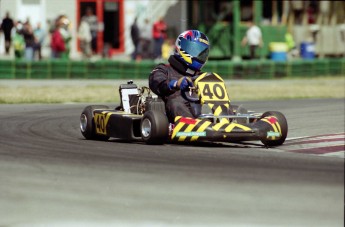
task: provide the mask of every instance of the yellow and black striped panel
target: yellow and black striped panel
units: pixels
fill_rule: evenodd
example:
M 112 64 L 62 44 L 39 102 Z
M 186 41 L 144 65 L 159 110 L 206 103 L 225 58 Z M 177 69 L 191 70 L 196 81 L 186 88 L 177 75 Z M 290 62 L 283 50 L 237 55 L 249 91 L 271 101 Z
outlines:
M 281 126 L 280 126 L 279 122 L 276 117 L 272 116 L 269 116 L 262 119 L 260 120 L 267 123 L 271 126 L 273 131 L 268 131 L 267 134 L 267 139 L 275 140 L 280 138 L 282 134 Z
M 212 135 L 222 133 L 231 133 L 235 128 L 237 132 L 240 131 L 251 131 L 251 128 L 244 125 L 239 124 L 235 123 L 231 123 L 226 119 L 221 119 L 219 123 L 212 123 L 211 121 L 204 119 L 201 120 L 199 119 L 176 117 L 175 122 L 175 127 L 171 137 L 173 141 L 181 141 L 179 142 L 186 141 L 196 141 L 200 138 L 201 139 L 207 137 L 212 138 Z
M 213 113 L 215 116 L 226 115 L 228 114 L 228 111 L 230 107 L 230 104 L 228 103 L 220 103 L 216 102 L 214 103 L 207 103 L 207 105 L 211 108 Z
M 251 131 L 252 129 L 250 127 L 236 123 L 230 123 L 225 129 L 224 131 L 228 133 L 232 132 L 234 129 L 244 131 Z
M 204 105 L 208 105 L 210 109 L 211 109 L 214 116 L 228 115 L 229 113 L 230 103 L 208 103 Z M 228 122 L 226 123 L 230 123 L 229 119 L 227 118 L 221 118 L 216 120 L 218 121 L 216 122 L 220 122 L 222 120 Z
M 221 119 L 219 123 L 214 124 L 212 127 L 213 131 L 229 133 L 233 131 L 234 129 L 242 131 L 249 131 L 253 130 L 249 127 L 241 124 L 235 123 L 228 123 L 230 122 L 226 119 Z
M 206 120 L 202 120 L 190 118 L 184 118 L 179 116 L 175 118 L 175 126 L 171 137 L 173 141 L 194 141 L 198 140 L 199 137 L 205 137 L 207 136 L 206 129 L 212 124 L 210 121 Z

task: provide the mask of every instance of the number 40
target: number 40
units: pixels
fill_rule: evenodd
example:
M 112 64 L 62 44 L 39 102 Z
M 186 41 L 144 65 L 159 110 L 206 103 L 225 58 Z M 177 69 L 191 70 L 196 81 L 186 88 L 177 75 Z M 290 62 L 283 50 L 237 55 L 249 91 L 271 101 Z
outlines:
M 213 99 L 214 94 L 218 99 L 224 99 L 226 94 L 223 88 L 220 84 L 215 84 L 210 86 L 210 84 L 205 84 L 204 88 L 203 89 L 202 94 L 205 96 L 207 96 L 211 99 Z

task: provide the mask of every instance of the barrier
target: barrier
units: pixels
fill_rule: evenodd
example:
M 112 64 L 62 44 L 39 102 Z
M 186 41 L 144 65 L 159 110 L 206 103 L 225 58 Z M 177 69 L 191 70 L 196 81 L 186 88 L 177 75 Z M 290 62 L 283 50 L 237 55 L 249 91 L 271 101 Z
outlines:
M 15 71 L 14 73 L 15 67 L 15 62 L 10 60 L 4 60 L 0 61 L 0 79 L 14 79 L 15 77 Z
M 129 62 L 106 60 L 102 60 L 93 62 L 89 61 L 48 60 L 31 62 L 14 60 L 0 60 L 0 79 L 146 79 L 151 71 L 157 65 L 153 61 Z M 345 75 L 345 58 L 333 58 L 331 59 L 323 59 L 305 60 L 301 59 L 285 62 L 278 62 L 270 60 L 254 60 L 237 62 L 233 62 L 229 60 L 215 61 L 209 60 L 202 71 L 216 72 L 225 79 L 265 79 L 295 77 L 305 77 Z

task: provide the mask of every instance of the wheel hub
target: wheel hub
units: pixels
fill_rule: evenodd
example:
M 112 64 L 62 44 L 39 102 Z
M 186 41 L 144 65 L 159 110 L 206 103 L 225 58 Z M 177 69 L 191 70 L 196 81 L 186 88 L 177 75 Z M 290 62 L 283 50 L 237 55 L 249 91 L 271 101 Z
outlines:
M 82 132 L 85 132 L 87 127 L 87 118 L 85 114 L 82 114 L 80 118 L 80 128 Z
M 144 119 L 142 123 L 141 130 L 142 135 L 145 137 L 149 137 L 151 133 L 151 123 L 149 119 Z

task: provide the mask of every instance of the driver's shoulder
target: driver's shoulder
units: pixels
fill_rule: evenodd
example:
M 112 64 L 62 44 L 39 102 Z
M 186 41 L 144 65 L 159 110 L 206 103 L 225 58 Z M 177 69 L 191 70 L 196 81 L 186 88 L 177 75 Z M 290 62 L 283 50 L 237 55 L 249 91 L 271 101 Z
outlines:
M 169 70 L 167 69 L 171 66 L 163 63 L 159 63 L 161 64 L 156 65 L 152 71 L 153 72 L 159 70 L 163 70 L 164 71 Z

